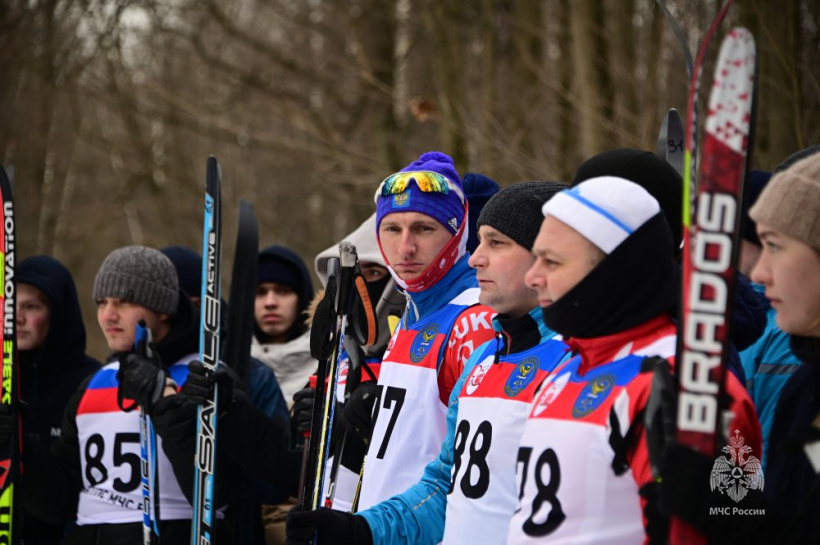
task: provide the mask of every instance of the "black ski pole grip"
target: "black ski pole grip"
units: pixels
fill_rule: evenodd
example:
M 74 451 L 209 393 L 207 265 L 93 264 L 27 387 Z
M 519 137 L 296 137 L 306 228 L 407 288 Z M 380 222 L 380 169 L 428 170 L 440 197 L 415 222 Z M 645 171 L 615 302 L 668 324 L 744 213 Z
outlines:
M 340 271 L 336 305 L 337 315 L 346 315 L 350 314 L 353 299 L 352 296 L 354 284 L 355 267 L 358 261 L 357 251 L 355 245 L 347 241 L 343 241 L 339 244 L 340 264 Z

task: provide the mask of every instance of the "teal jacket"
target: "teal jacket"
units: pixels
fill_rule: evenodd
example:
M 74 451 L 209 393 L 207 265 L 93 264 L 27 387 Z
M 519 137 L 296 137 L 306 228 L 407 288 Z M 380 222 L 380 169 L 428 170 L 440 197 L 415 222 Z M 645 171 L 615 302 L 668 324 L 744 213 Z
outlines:
M 492 339 L 475 350 L 466 363 L 463 371 L 453 389 L 448 403 L 447 432 L 438 457 L 426 466 L 422 479 L 404 492 L 357 514 L 365 518 L 372 532 L 374 545 L 435 544 L 443 540 L 447 494 L 450 486 L 459 401 L 459 395 L 465 382 L 481 359 L 489 345 L 501 343 Z M 543 324 L 541 308 L 536 306 L 529 314 L 538 326 L 542 345 L 557 335 Z M 496 317 L 492 323 L 500 337 L 502 329 Z M 517 450 L 518 445 L 510 445 L 511 449 Z

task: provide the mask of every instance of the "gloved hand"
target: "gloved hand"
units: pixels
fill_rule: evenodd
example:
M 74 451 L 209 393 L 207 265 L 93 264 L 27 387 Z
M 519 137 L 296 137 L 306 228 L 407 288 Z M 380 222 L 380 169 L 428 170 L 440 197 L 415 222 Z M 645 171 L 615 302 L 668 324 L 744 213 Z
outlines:
M 650 464 L 653 474 L 656 478 L 660 476 L 660 468 L 665 450 L 670 445 L 675 443 L 676 431 L 677 391 L 669 363 L 659 356 L 645 360 L 645 364 L 653 364 L 653 375 L 651 392 L 646 407 L 644 421 L 647 437 L 647 445 Z
M 195 360 L 188 363 L 189 374 L 179 393 L 194 403 L 200 405 L 204 404 L 206 399 L 212 398 L 214 385 L 218 385 L 218 405 L 220 411 L 234 402 L 234 389 L 239 380 L 235 373 L 226 365 L 219 365 L 215 372 L 206 369 L 200 361 Z
M 286 545 L 311 545 L 315 531 L 317 536 L 317 545 L 373 545 L 373 537 L 369 526 L 363 517 L 344 512 L 324 508 L 320 508 L 314 511 L 302 511 L 300 507 L 296 506 L 289 511 L 286 523 Z
M 16 432 L 16 428 L 17 418 L 12 415 L 12 411 L 10 406 L 6 404 L 0 404 L 0 445 L 6 445 L 11 439 Z
M 168 374 L 157 358 L 150 358 L 131 353 L 120 355 L 119 361 L 120 365 L 117 375 L 120 397 L 132 399 L 146 411 L 150 412 L 154 405 L 162 396 Z
M 291 420 L 294 430 L 300 435 L 310 431 L 311 427 L 315 393 L 315 388 L 307 387 L 296 392 L 293 397 L 294 401 Z
M 660 467 L 661 475 L 659 491 L 660 508 L 665 514 L 679 518 L 687 522 L 703 533 L 710 533 L 710 517 L 709 512 L 709 508 L 723 506 L 726 502 L 726 497 L 710 491 L 710 476 L 715 460 L 688 447 L 678 444 L 672 444 L 666 447 Z
M 359 384 L 350 394 L 349 399 L 345 402 L 341 417 L 342 424 L 349 430 L 361 437 L 365 444 L 369 443 L 371 431 L 371 425 L 373 409 L 377 396 L 379 387 L 375 381 L 366 381 Z

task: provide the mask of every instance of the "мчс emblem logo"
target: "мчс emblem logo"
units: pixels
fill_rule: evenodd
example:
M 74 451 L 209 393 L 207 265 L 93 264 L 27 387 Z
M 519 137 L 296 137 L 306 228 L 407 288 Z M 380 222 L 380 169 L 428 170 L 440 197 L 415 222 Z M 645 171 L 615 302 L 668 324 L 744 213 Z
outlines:
M 434 342 L 438 332 L 438 324 L 430 324 L 419 331 L 412 343 L 410 349 L 410 358 L 413 363 L 419 363 L 427 354 L 431 348 Z
M 602 374 L 593 378 L 582 390 L 578 396 L 572 410 L 572 414 L 573 418 L 582 418 L 593 412 L 596 409 L 606 400 L 616 382 L 616 377 L 612 374 Z
M 535 356 L 530 356 L 521 361 L 517 367 L 513 371 L 505 384 L 504 390 L 506 395 L 510 397 L 514 397 L 520 393 L 529 384 L 533 381 L 537 373 L 536 372 L 539 366 L 539 359 Z
M 729 456 L 719 456 L 714 462 L 710 477 L 710 486 L 712 491 L 718 490 L 721 494 L 725 494 L 736 503 L 743 499 L 750 489 L 762 491 L 764 486 L 764 478 L 760 460 L 754 456 L 749 455 L 753 450 L 751 446 L 745 444 L 745 439 L 739 435 L 739 430 L 735 430 L 734 436 L 729 439 L 729 444 L 721 450 Z

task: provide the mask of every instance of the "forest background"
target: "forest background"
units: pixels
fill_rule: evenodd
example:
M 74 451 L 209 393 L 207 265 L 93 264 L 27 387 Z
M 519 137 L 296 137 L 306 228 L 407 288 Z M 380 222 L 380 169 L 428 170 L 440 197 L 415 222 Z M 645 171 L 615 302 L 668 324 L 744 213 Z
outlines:
M 0 163 L 14 168 L 19 258 L 43 252 L 63 261 L 74 274 L 86 321 L 90 353 L 101 359 L 107 353 L 90 296 L 95 272 L 109 251 L 128 244 L 200 246 L 206 156 L 216 154 L 223 171 L 223 293 L 228 294 L 239 199 L 252 201 L 259 219 L 261 245 L 282 244 L 297 250 L 311 267 L 314 256 L 346 235 L 374 210 L 373 194 L 378 182 L 429 149 L 452 154 L 460 173 L 482 172 L 504 185 L 523 180 L 569 180 L 580 161 L 603 150 L 626 146 L 654 150 L 661 118 L 673 106 L 685 116 L 688 80 L 682 48 L 655 0 L 1 0 L 0 5 Z M 771 170 L 792 151 L 820 142 L 820 3 L 815 0 L 737 0 L 709 52 L 700 93 L 704 107 L 720 40 L 733 25 L 750 28 L 758 45 L 760 82 L 753 168 Z M 720 7 L 716 0 L 666 0 L 693 52 Z

